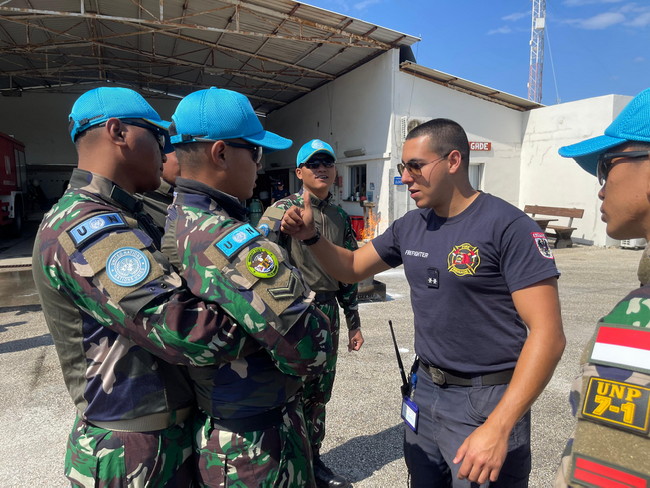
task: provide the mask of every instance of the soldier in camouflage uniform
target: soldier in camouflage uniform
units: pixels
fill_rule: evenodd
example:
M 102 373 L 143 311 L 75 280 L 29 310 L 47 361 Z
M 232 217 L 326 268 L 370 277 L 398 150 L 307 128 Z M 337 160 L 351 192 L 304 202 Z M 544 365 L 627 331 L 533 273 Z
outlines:
M 322 374 L 306 381 L 303 396 L 303 406 L 314 459 L 314 468 L 317 485 L 322 487 L 341 488 L 350 487 L 349 482 L 326 466 L 320 456 L 320 448 L 325 435 L 326 404 L 330 400 L 334 381 L 339 337 L 339 303 L 343 309 L 348 331 L 348 350 L 359 350 L 363 343 L 357 298 L 358 284 L 342 283 L 330 277 L 303 243 L 293 242 L 290 236 L 280 234 L 280 245 L 287 249 L 293 264 L 300 269 L 312 290 L 316 292 L 315 300 L 320 310 L 329 317 L 334 349 L 328 359 L 326 371 Z M 303 207 L 303 190 L 309 190 L 317 230 L 337 245 L 353 251 L 358 248 L 349 217 L 340 206 L 333 203 L 330 189 L 336 178 L 336 157 L 331 145 L 315 138 L 303 145 L 297 154 L 296 175 L 303 183 L 303 187 L 299 192 L 277 201 L 264 215 L 269 219 L 281 219 L 285 211 L 293 206 Z
M 259 326 L 267 324 L 284 335 L 288 331 L 300 330 L 291 349 L 274 355 L 257 347 L 247 349 L 247 355 L 214 368 L 189 368 L 202 416 L 195 422 L 200 484 L 211 487 L 313 487 L 314 483 L 311 455 L 299 398 L 304 375 L 320 374 L 322 363 L 315 364 L 312 351 L 320 350 L 322 362 L 332 353 L 328 320 L 312 303 L 313 295 L 297 269 L 290 265 L 282 249 L 246 222 L 248 213 L 240 203 L 251 197 L 263 150 L 286 149 L 292 142 L 263 129 L 246 97 L 233 91 L 211 88 L 190 94 L 180 102 L 173 116 L 170 131 L 182 173 L 176 182 L 176 195 L 169 212 L 163 250 L 182 272 L 192 292 L 208 300 L 218 302 L 234 320 Z M 304 357 L 302 361 L 288 360 L 296 351 Z
M 574 435 L 567 444 L 556 479 L 555 487 L 646 487 L 650 481 L 650 327 L 650 286 L 646 284 L 626 296 L 611 312 L 601 319 L 581 358 L 582 371 L 573 386 L 570 401 L 577 423 Z M 605 131 L 605 135 L 560 148 L 560 155 L 573 158 L 583 169 L 599 177 L 602 219 L 607 223 L 607 234 L 615 239 L 650 238 L 650 133 L 650 88 L 635 97 Z M 643 262 L 639 269 L 639 278 L 642 284 L 648 283 L 646 267 Z
M 70 116 L 70 132 L 80 158 L 66 192 L 41 223 L 34 246 L 33 276 L 62 367 L 64 379 L 79 413 L 67 446 L 65 473 L 74 486 L 124 487 L 195 487 L 192 457 L 192 419 L 195 403 L 186 368 L 172 364 L 213 365 L 242 356 L 250 336 L 265 342 L 272 351 L 291 352 L 295 341 L 290 330 L 284 336 L 273 328 L 231 321 L 221 307 L 205 303 L 190 294 L 161 251 L 159 231 L 132 194 L 154 189 L 158 185 L 163 161 L 162 149 L 168 139 L 165 122 L 138 93 L 124 88 L 104 87 L 87 92 L 76 101 Z M 311 355 L 315 363 L 322 363 L 320 349 Z

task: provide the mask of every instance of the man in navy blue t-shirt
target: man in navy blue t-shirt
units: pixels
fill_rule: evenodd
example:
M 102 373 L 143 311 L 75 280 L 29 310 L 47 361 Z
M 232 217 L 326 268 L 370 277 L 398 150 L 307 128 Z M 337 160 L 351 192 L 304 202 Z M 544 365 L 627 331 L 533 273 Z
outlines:
M 416 360 L 411 373 L 411 390 L 402 403 L 407 426 L 405 437 L 405 458 L 414 487 L 470 487 L 490 481 L 490 487 L 527 487 L 530 468 L 530 407 L 549 380 L 565 346 L 556 282 L 559 275 L 545 235 L 535 222 L 518 209 L 496 197 L 473 190 L 469 181 L 469 144 L 463 127 L 448 119 L 435 119 L 412 129 L 405 142 L 399 171 L 418 209 L 407 213 L 369 244 L 353 252 L 333 245 L 316 232 L 310 209 L 291 208 L 284 217 L 281 230 L 304 242 L 333 277 L 344 282 L 356 282 L 402 263 L 410 286 L 414 314 Z

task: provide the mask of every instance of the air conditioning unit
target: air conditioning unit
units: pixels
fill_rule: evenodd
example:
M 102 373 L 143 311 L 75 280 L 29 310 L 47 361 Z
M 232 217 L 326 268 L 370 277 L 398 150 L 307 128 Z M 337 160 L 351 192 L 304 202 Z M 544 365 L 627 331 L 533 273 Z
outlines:
M 638 249 L 643 248 L 646 246 L 647 242 L 645 239 L 641 238 L 635 238 L 637 239 L 633 239 L 621 240 L 620 246 L 621 248 L 630 249 Z
M 425 122 L 431 119 L 421 119 L 413 118 L 405 116 L 400 117 L 400 121 L 401 139 L 403 143 L 405 141 L 408 134 L 411 130 Z

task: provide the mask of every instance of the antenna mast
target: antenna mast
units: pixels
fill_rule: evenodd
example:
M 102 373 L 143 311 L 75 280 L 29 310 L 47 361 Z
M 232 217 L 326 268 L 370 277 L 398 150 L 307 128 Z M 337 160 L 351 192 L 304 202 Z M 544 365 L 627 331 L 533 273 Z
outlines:
M 528 89 L 528 99 L 541 104 L 542 94 L 542 82 L 544 49 L 544 37 L 546 6 L 546 0 L 532 0 L 532 21 L 530 47 L 530 59 Z

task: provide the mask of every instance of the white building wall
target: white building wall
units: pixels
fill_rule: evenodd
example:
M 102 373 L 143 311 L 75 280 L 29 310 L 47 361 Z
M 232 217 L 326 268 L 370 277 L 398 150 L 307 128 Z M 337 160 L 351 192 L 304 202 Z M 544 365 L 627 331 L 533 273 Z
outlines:
M 374 185 L 373 199 L 383 220 L 387 210 L 388 198 L 383 192 L 382 183 L 384 162 L 388 157 L 388 137 L 391 120 L 392 67 L 396 63 L 397 49 L 386 53 L 280 109 L 269 114 L 264 123 L 267 129 L 292 139 L 294 143 L 290 149 L 269 154 L 265 159 L 265 168 L 276 170 L 284 167 L 293 172 L 297 153 L 302 144 L 314 138 L 322 139 L 331 144 L 337 154 L 339 174 L 343 176 L 343 187 L 333 187 L 333 192 L 349 215 L 363 215 L 359 202 L 346 201 L 352 191 L 347 174 L 348 166 L 352 164 L 367 164 L 367 190 L 370 191 L 370 183 Z M 365 155 L 347 158 L 343 152 L 363 148 Z
M 434 118 L 449 118 L 459 123 L 466 130 L 469 141 L 488 141 L 492 143 L 491 151 L 472 151 L 470 155 L 470 164 L 484 164 L 484 171 L 480 189 L 500 197 L 516 206 L 519 202 L 520 151 L 523 134 L 523 123 L 524 113 L 474 96 L 457 91 L 407 73 L 398 72 L 395 93 L 396 98 L 395 115 L 396 121 L 393 139 L 397 150 L 393 152 L 397 164 L 401 150 L 402 141 L 399 129 L 399 119 L 405 115 L 410 119 L 428 120 Z M 409 208 L 413 208 L 413 204 L 409 202 Z
M 573 221 L 574 230 L 573 237 L 577 242 L 602 246 L 618 244 L 606 236 L 605 225 L 600 218 L 600 202 L 597 196 L 599 188 L 596 178 L 580 168 L 574 160 L 560 157 L 557 152 L 560 147 L 578 142 L 588 138 L 602 135 L 605 129 L 629 101 L 631 97 L 616 95 L 610 95 L 540 108 L 528 113 L 521 153 L 521 178 L 519 199 L 521 208 L 526 204 L 549 206 L 584 208 L 584 217 Z M 565 220 L 561 219 L 560 225 L 566 225 Z

